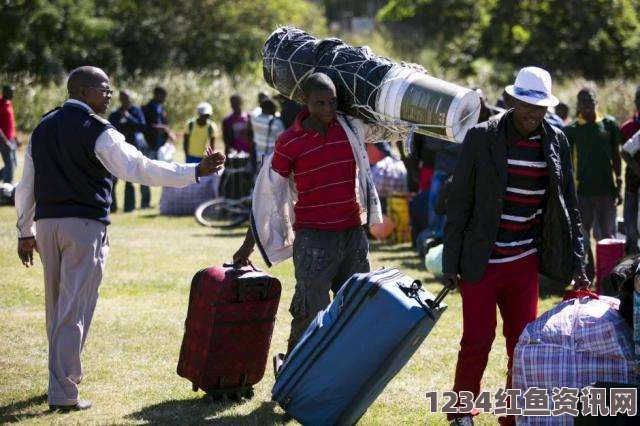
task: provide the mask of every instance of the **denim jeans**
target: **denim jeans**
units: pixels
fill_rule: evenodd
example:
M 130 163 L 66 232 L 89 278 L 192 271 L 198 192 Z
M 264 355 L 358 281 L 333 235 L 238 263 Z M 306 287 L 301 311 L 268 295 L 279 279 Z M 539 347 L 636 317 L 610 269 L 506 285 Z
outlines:
M 449 176 L 450 175 L 442 171 L 436 170 L 433 175 L 430 188 L 428 208 L 428 225 L 427 229 L 429 230 L 432 237 L 443 237 L 446 218 L 444 215 L 438 215 L 435 210 L 435 207 L 443 185 Z
M 293 258 L 296 281 L 295 290 L 289 310 L 292 316 L 291 327 L 288 345 L 288 354 L 294 348 L 299 339 L 317 314 L 330 303 L 330 292 L 337 293 L 346 280 L 355 273 L 370 272 L 368 239 L 362 226 L 352 228 L 340 231 L 331 231 L 308 229 L 301 229 L 296 232 L 293 248 Z
M 4 165 L 2 169 L 0 169 L 0 178 L 3 182 L 8 183 L 12 183 L 15 164 L 15 151 L 3 144 L 0 147 L 0 151 Z

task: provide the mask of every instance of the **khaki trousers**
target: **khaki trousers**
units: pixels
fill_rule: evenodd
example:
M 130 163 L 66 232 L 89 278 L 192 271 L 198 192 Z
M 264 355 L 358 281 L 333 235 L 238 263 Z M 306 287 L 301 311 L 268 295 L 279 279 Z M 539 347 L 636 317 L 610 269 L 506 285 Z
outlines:
M 58 218 L 54 219 L 41 219 L 36 222 L 36 237 L 38 248 L 44 271 L 45 291 L 46 327 L 49 346 L 49 375 L 48 404 L 53 405 L 74 405 L 78 400 L 78 385 L 82 378 L 81 354 L 88 332 L 98 297 L 98 289 L 101 282 L 109 248 L 106 228 L 105 224 L 94 220 L 77 218 Z

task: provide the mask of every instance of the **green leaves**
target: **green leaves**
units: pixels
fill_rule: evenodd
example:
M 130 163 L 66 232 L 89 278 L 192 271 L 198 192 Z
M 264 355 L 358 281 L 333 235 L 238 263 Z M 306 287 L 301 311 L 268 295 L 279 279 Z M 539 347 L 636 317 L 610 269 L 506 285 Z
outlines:
M 44 79 L 56 79 L 77 65 L 92 64 L 105 68 L 112 75 L 128 75 L 178 69 L 191 69 L 201 71 L 217 69 L 233 73 L 257 70 L 260 65 L 260 50 L 269 33 L 279 25 L 298 25 L 316 34 L 325 34 L 326 28 L 323 9 L 310 1 L 264 0 L 125 0 L 101 2 L 97 0 L 23 0 L 3 3 L 0 21 L 0 72 L 30 72 Z
M 568 74 L 580 74 L 593 79 L 621 76 L 636 76 L 640 67 L 640 30 L 640 4 L 633 0 L 596 0 L 587 2 L 575 0 L 480 0 L 476 1 L 454 0 L 392 0 L 379 12 L 378 17 L 382 22 L 393 22 L 393 28 L 399 29 L 397 22 L 418 32 L 424 42 L 413 49 L 428 47 L 435 49 L 442 65 L 452 67 L 462 74 L 471 73 L 479 66 L 484 69 L 487 63 L 493 63 L 495 67 L 516 69 L 524 65 L 535 64 L 549 68 L 557 75 Z M 406 51 L 406 32 L 399 30 L 393 44 Z M 493 82 L 502 84 L 513 78 L 511 72 L 494 74 Z M 487 62 L 469 64 L 484 57 Z

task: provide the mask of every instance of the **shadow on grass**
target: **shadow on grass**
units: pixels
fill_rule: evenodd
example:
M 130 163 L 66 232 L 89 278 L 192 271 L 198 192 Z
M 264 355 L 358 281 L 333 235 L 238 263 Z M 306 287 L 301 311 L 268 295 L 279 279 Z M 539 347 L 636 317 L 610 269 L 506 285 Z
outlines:
M 143 219 L 154 219 L 160 216 L 160 214 L 158 213 L 146 213 L 144 214 L 140 214 L 138 217 L 138 218 Z M 169 216 L 172 217 L 178 217 L 176 216 Z
M 393 244 L 385 242 L 380 241 L 370 240 L 370 251 L 385 252 L 399 252 L 408 251 L 412 250 L 411 246 L 407 244 Z
M 41 394 L 43 395 L 36 396 L 23 401 L 19 401 L 5 406 L 0 406 L 0 424 L 14 423 L 50 414 L 47 407 L 45 411 L 33 413 L 20 413 L 22 411 L 31 407 L 31 406 L 43 404 L 47 401 L 47 394 Z
M 146 407 L 137 412 L 127 415 L 128 419 L 145 421 L 154 424 L 165 424 L 169 425 L 180 424 L 200 424 L 205 423 L 234 425 L 253 424 L 273 424 L 279 422 L 283 422 L 287 419 L 284 414 L 275 412 L 276 402 L 267 401 L 262 402 L 260 406 L 253 411 L 247 414 L 228 415 L 223 417 L 217 417 L 217 414 L 236 405 L 241 405 L 242 402 L 227 401 L 221 402 L 213 402 L 209 396 L 184 400 L 177 400 L 167 401 Z
M 224 233 L 218 233 L 198 234 L 194 234 L 190 235 L 193 237 L 200 238 L 235 238 L 242 237 L 246 235 L 246 228 L 245 228 L 238 231 L 240 232 L 236 231 Z

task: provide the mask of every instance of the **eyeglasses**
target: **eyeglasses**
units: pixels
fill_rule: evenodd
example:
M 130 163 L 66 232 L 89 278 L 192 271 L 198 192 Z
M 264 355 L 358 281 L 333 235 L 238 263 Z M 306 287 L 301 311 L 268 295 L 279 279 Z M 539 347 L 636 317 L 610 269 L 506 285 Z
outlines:
M 94 87 L 89 86 L 88 88 L 91 88 L 99 91 L 107 95 L 113 95 L 114 91 L 111 89 L 110 88 Z

